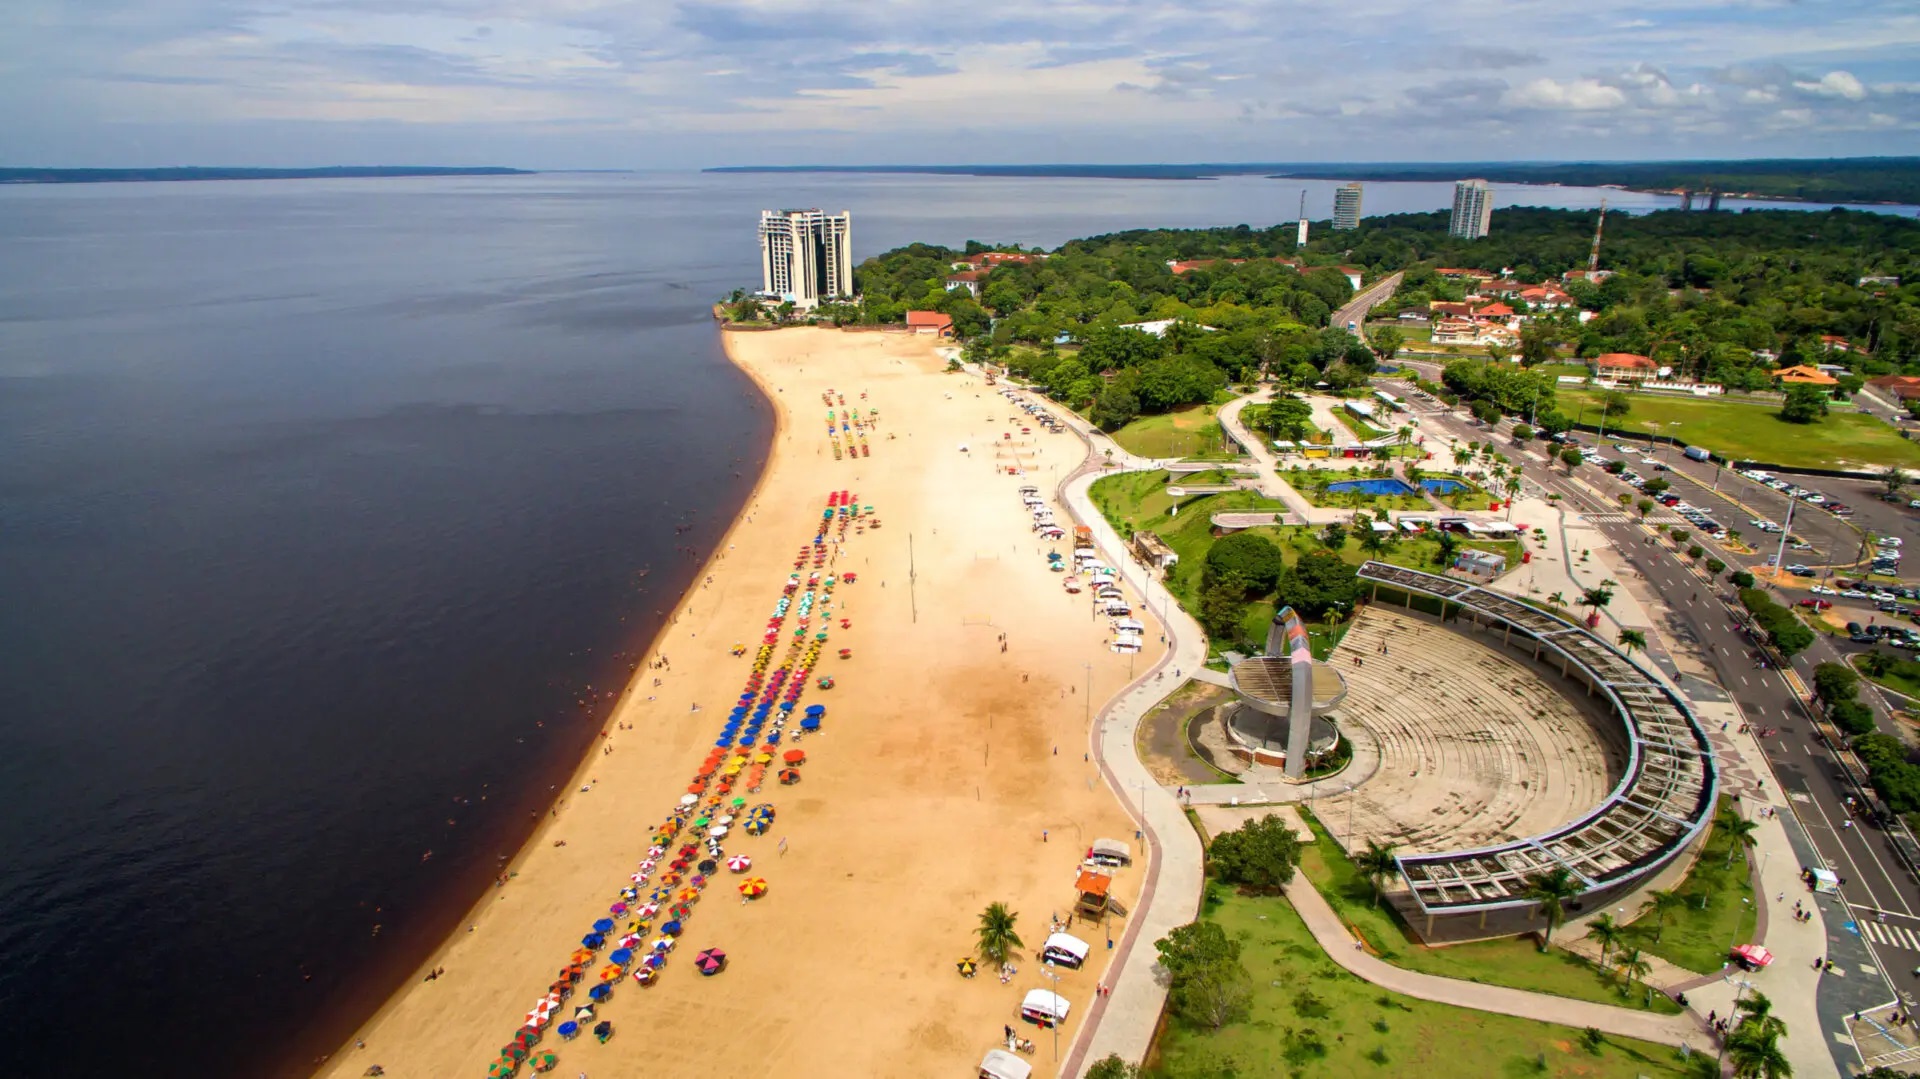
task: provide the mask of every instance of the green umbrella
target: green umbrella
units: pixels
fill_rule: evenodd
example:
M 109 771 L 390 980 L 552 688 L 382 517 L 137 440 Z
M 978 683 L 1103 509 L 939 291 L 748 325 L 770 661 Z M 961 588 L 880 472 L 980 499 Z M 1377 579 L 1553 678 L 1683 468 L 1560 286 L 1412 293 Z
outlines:
M 504 1059 L 494 1063 L 489 1070 L 488 1079 L 510 1079 L 517 1071 L 517 1066 Z
M 531 1065 L 535 1071 L 546 1072 L 557 1066 L 558 1058 L 555 1053 L 549 1051 L 534 1055 L 531 1061 Z
M 508 1045 L 501 1050 L 501 1062 L 509 1062 L 516 1067 L 521 1062 L 525 1060 L 528 1054 L 526 1048 L 516 1042 Z
M 743 806 L 747 804 L 747 800 L 743 797 L 735 797 L 730 804 L 735 807 Z
M 695 820 L 695 826 L 703 828 L 708 826 L 711 818 L 703 816 Z

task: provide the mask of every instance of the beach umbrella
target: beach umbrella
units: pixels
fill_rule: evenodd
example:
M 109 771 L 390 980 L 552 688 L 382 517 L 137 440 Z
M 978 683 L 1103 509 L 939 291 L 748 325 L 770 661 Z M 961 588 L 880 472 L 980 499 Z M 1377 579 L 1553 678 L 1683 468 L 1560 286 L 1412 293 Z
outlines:
M 578 1035 L 579 1029 L 579 1024 L 575 1021 L 570 1020 L 560 1023 L 556 1029 L 558 1034 L 564 1039 L 570 1039 Z
M 690 916 L 692 909 L 690 903 L 680 903 L 671 908 L 670 913 L 677 919 L 683 920 Z
M 729 829 L 726 825 L 719 825 L 709 829 L 708 834 L 711 837 L 717 839 L 722 838 L 728 833 Z
M 610 906 L 609 912 L 616 916 L 624 915 L 628 908 L 626 902 L 616 902 Z
M 976 969 L 976 963 L 970 958 L 962 958 L 956 965 L 959 973 L 964 977 L 970 977 L 974 976 Z
M 604 944 L 604 936 L 598 933 L 590 933 L 582 938 L 582 942 L 583 947 L 591 949 L 597 949 Z
M 612 991 L 611 985 L 603 983 L 595 986 L 589 991 L 590 998 L 596 1001 L 604 1001 L 610 998 Z
M 641 918 L 650 918 L 658 913 L 659 907 L 657 903 L 650 902 L 641 906 L 637 912 Z
M 594 933 L 599 934 L 604 934 L 610 932 L 614 929 L 615 925 L 612 919 L 602 918 L 594 922 L 592 928 Z
M 650 951 L 654 953 L 662 953 L 671 951 L 675 944 L 676 938 L 665 936 L 661 936 L 653 941 L 650 946 Z
M 516 1074 L 518 1065 L 508 1060 L 503 1059 L 496 1062 L 489 1068 L 488 1079 L 509 1079 Z
M 790 768 L 784 768 L 778 774 L 779 781 L 783 784 L 790 785 L 798 783 L 801 777 L 797 770 Z
M 798 765 L 804 763 L 806 756 L 804 751 L 797 748 L 785 751 L 782 758 L 786 764 L 793 765 Z
M 594 1035 L 603 1043 L 613 1035 L 613 1026 L 610 1021 L 603 1020 L 593 1028 Z
M 767 882 L 764 878 L 755 877 L 744 880 L 739 886 L 739 890 L 743 896 L 750 898 L 756 898 L 764 894 L 768 888 Z
M 696 793 L 690 793 L 680 798 L 680 804 L 685 805 L 690 805 L 698 800 Z
M 660 932 L 665 935 L 670 936 L 678 936 L 682 930 L 681 922 L 677 920 L 669 920 L 660 927 Z
M 598 976 L 603 983 L 615 981 L 625 973 L 622 967 L 611 964 L 600 969 Z
M 514 1038 L 515 1043 L 529 1050 L 539 1039 L 539 1032 L 537 1028 L 523 1028 L 515 1033 Z
M 665 952 L 653 952 L 643 959 L 642 966 L 646 969 L 657 971 L 664 967 L 667 957 Z
M 807 707 L 804 714 L 810 716 L 822 716 L 826 713 L 824 706 L 819 704 L 815 704 Z
M 576 1007 L 572 1018 L 577 1021 L 582 1021 L 592 1017 L 595 1013 L 592 1005 L 583 1005 Z
M 717 860 L 707 859 L 700 862 L 696 867 L 701 875 L 707 875 L 712 873 L 717 870 L 718 866 Z
M 698 900 L 700 893 L 697 889 L 689 887 L 681 890 L 676 897 L 677 901 L 681 903 L 690 903 Z
M 579 963 L 590 962 L 594 957 L 593 951 L 585 947 L 574 950 L 570 957 L 570 963 L 578 964 Z
M 527 1049 L 516 1042 L 503 1047 L 500 1052 L 500 1059 L 511 1062 L 516 1065 L 525 1060 L 528 1054 Z
M 745 825 L 745 829 L 749 835 L 758 836 L 764 834 L 768 827 L 768 821 L 764 818 L 754 818 Z
M 821 721 L 819 717 L 806 717 L 801 722 L 801 727 L 803 731 L 814 731 L 819 729 L 821 725 Z
M 696 966 L 703 975 L 710 976 L 717 974 L 724 968 L 727 958 L 726 954 L 722 949 L 714 948 L 701 952 L 696 958 Z
M 731 871 L 736 873 L 743 872 L 750 868 L 752 863 L 748 855 L 738 854 L 728 858 L 727 865 Z
M 550 1051 L 546 1051 L 534 1056 L 530 1062 L 530 1066 L 537 1072 L 545 1073 L 557 1066 L 558 1060 L 557 1054 Z
M 658 970 L 653 967 L 643 965 L 641 969 L 636 970 L 633 974 L 633 980 L 643 986 L 652 986 L 658 978 Z
M 619 966 L 625 966 L 631 963 L 633 956 L 629 949 L 624 947 L 609 953 L 607 958 L 610 963 Z

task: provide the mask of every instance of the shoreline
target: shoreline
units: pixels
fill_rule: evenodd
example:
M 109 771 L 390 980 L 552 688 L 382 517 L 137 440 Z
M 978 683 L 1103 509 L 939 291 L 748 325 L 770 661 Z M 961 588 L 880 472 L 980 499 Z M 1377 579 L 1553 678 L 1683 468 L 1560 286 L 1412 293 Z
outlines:
M 820 662 L 848 685 L 813 696 L 840 717 L 799 788 L 771 787 L 761 796 L 781 806 L 780 849 L 740 842 L 773 879 L 770 898 L 736 906 L 712 896 L 690 923 L 682 950 L 725 944 L 730 973 L 708 981 L 671 966 L 656 989 L 622 984 L 607 1013 L 630 1033 L 604 1047 L 544 1039 L 568 1068 L 699 1066 L 711 1074 L 776 1075 L 775 1062 L 870 1055 L 874 1072 L 935 1072 L 976 1062 L 1036 977 L 957 979 L 952 959 L 969 951 L 978 906 L 999 899 L 1018 912 L 1029 949 L 1046 937 L 1046 910 L 1068 910 L 1082 845 L 1137 827 L 1091 753 L 1073 763 L 1070 748 L 1089 745 L 1088 714 L 1128 681 L 1129 660 L 1106 649 L 1103 624 L 1049 575 L 1013 492 L 1020 482 L 1049 483 L 1085 464 L 1085 445 L 1004 433 L 1006 404 L 971 376 L 947 374 L 928 339 L 796 327 L 775 333 L 719 333 L 727 357 L 774 409 L 766 463 L 729 526 L 641 657 L 651 665 L 677 632 L 670 685 L 655 690 L 652 667 L 637 667 L 603 724 L 617 734 L 580 762 L 561 796 L 507 864 L 521 875 L 483 894 L 410 977 L 337 1048 L 318 1074 L 346 1079 L 379 1062 L 394 1077 L 481 1070 L 572 945 L 560 925 L 593 918 L 635 851 L 636 824 L 677 795 L 715 721 L 699 702 L 724 697 L 746 662 L 719 650 L 765 618 L 766 603 L 794 556 L 781 544 L 817 529 L 820 504 L 830 490 L 851 490 L 891 527 L 845 540 L 862 582 L 833 596 L 834 646 L 850 645 L 854 660 Z M 869 457 L 827 460 L 825 438 L 794 420 L 824 388 L 875 414 Z M 689 1005 L 768 1035 L 767 1053 L 716 1062 L 684 1021 Z M 1095 927 L 1087 969 L 1063 972 L 1059 987 L 1077 1009 L 1061 1034 L 1063 1062 L 1094 1002 L 1102 930 Z M 898 1026 L 876 1036 L 859 1000 L 896 999 Z M 1115 894 L 1132 905 L 1151 852 L 1115 881 Z M 1016 479 L 988 455 L 1021 461 L 1032 479 Z M 423 984 L 420 972 L 445 966 L 446 979 Z M 954 453 L 953 441 L 973 441 L 980 454 Z M 1151 671 L 1165 649 L 1137 657 Z M 1109 948 L 1129 929 L 1110 922 Z M 1043 1045 L 1035 1074 L 1053 1067 Z M 785 857 L 789 825 L 799 856 Z
M 734 361 L 721 342 L 723 355 L 767 405 L 772 418 L 759 474 L 731 515 L 727 527 L 716 540 L 712 552 L 696 566 L 676 600 L 636 654 L 640 657 L 617 696 L 595 721 L 603 732 L 630 703 L 635 693 L 644 689 L 646 662 L 658 654 L 661 642 L 691 602 L 701 580 L 711 573 L 761 497 L 776 467 L 775 448 L 786 428 L 787 416 L 760 378 Z M 470 901 L 456 906 L 460 914 L 421 959 L 412 964 L 400 982 L 380 993 L 380 1003 L 333 1046 L 324 1062 L 295 1061 L 275 1070 L 286 1075 L 326 1075 L 335 1060 L 346 1058 L 374 1027 L 392 1014 L 424 971 L 432 971 L 464 935 L 458 926 L 475 924 L 480 913 L 490 908 L 499 888 L 489 883 Z M 589 734 L 575 764 L 563 773 L 557 798 L 533 800 L 546 812 L 515 844 L 511 856 L 499 866 L 500 873 L 514 873 L 536 850 L 557 821 L 555 814 L 593 768 L 601 738 Z

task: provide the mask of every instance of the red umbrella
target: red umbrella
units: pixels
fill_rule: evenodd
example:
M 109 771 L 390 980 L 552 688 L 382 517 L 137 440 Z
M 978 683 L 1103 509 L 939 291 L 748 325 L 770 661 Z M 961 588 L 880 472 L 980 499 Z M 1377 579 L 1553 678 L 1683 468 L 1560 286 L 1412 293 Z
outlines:
M 804 763 L 806 756 L 804 751 L 797 749 L 787 750 L 783 755 L 783 759 L 786 763 L 796 765 Z
M 714 948 L 700 952 L 696 958 L 695 965 L 702 975 L 709 976 L 717 974 L 725 967 L 727 959 L 726 953 L 722 949 Z

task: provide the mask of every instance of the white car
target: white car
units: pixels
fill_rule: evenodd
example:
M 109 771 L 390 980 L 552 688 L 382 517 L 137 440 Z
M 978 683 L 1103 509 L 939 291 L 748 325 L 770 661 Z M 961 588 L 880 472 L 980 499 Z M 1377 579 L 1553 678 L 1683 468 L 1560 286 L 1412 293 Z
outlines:
M 1898 548 L 1903 546 L 1903 540 L 1898 537 L 1887 536 L 1879 538 L 1876 542 L 1877 546 L 1885 548 Z
M 1843 598 L 1861 599 L 1870 598 L 1868 593 L 1857 589 L 1846 589 L 1839 593 Z
M 1829 596 L 1833 596 L 1841 594 L 1836 590 L 1825 586 L 1815 585 L 1810 587 L 1809 591 L 1814 595 Z

